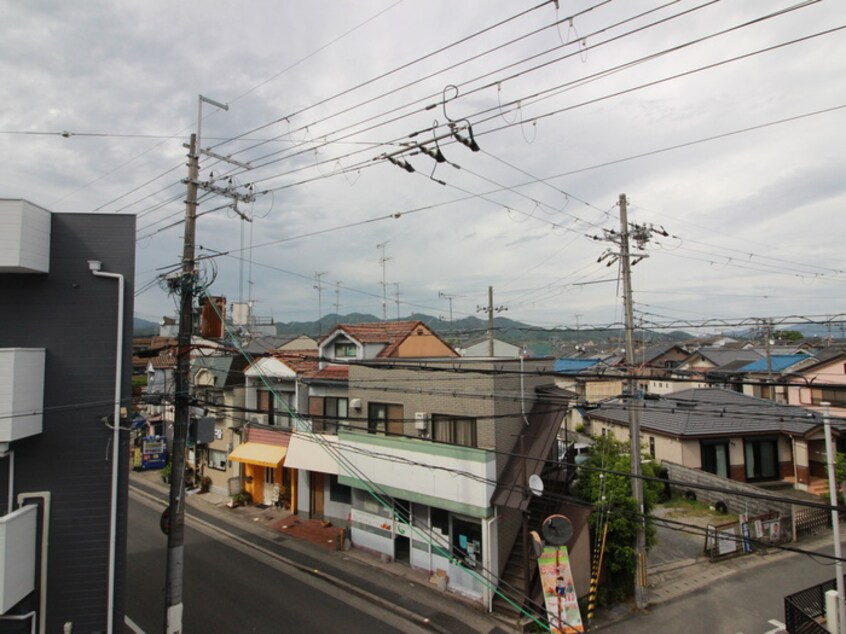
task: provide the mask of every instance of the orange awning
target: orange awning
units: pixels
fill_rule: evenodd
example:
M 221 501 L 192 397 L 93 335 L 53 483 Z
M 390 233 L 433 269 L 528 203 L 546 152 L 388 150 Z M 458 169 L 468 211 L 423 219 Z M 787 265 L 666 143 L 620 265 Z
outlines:
M 240 444 L 228 457 L 228 460 L 271 468 L 276 468 L 283 462 L 287 453 L 287 448 L 285 447 L 255 442 L 248 442 Z

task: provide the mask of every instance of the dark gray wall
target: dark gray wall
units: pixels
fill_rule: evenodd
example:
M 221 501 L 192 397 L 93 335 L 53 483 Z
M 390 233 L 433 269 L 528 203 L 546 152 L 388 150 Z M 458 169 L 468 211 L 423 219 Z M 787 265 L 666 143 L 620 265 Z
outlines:
M 73 632 L 98 632 L 106 629 L 111 477 L 111 432 L 100 419 L 113 412 L 117 313 L 117 281 L 95 277 L 89 270 L 88 260 L 102 260 L 103 271 L 125 275 L 125 303 L 122 386 L 122 397 L 129 408 L 134 284 L 135 218 L 130 216 L 91 214 L 53 214 L 49 274 L 0 274 L 0 347 L 33 347 L 46 349 L 45 409 L 43 434 L 11 443 L 15 456 L 15 493 L 47 490 L 52 493 L 48 579 L 47 632 L 61 632 L 64 622 L 73 622 Z M 115 607 L 115 631 L 123 631 L 128 459 L 128 440 L 125 431 L 121 435 L 117 553 L 117 589 Z M 0 458 L 0 498 L 5 509 L 8 477 L 8 462 Z

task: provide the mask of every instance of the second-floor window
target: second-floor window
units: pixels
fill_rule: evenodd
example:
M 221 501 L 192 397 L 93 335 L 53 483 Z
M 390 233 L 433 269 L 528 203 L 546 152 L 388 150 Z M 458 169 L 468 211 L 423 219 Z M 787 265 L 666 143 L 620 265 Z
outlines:
M 289 407 L 290 399 L 289 395 L 285 393 L 275 393 L 270 390 L 261 389 L 257 391 L 257 408 L 260 414 L 266 416 L 266 424 L 274 426 L 290 427 Z
M 432 438 L 437 441 L 472 447 L 477 447 L 477 427 L 475 418 L 449 416 L 436 414 L 432 414 Z
M 356 344 L 349 342 L 339 342 L 334 345 L 334 354 L 335 358 L 356 358 Z
M 811 392 L 812 398 L 812 404 L 818 406 L 827 401 L 833 407 L 846 407 L 846 390 L 842 390 L 826 388 L 812 388 Z
M 368 410 L 367 429 L 368 433 L 376 433 L 392 435 L 402 435 L 404 431 L 403 406 L 398 404 L 368 403 Z

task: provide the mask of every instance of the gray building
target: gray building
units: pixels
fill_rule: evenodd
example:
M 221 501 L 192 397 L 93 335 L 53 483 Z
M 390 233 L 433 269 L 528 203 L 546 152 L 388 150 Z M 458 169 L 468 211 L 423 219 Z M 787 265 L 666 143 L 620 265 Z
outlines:
M 0 561 L 4 582 L 18 585 L 17 594 L 3 597 L 3 616 L 34 613 L 40 632 L 61 632 L 69 623 L 74 632 L 122 631 L 124 616 L 128 457 L 127 432 L 112 429 L 120 407 L 130 407 L 135 233 L 135 218 L 118 214 L 54 214 L 22 200 L 0 200 L 0 351 L 0 494 L 1 524 L 8 529 L 22 512 L 37 518 L 29 532 L 7 531 Z M 125 301 L 121 315 L 118 301 L 121 285 Z M 8 627 L 16 622 L 0 617 L 0 626 Z M 24 631 L 29 631 L 30 622 L 17 621 Z

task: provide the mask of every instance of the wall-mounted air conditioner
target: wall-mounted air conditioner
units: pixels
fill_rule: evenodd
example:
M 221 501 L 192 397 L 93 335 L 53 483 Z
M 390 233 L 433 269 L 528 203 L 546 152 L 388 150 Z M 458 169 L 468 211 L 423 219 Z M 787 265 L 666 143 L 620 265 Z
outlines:
M 428 428 L 428 420 L 429 418 L 427 412 L 415 412 L 414 419 L 415 429 L 419 431 L 426 431 Z
M 8 442 L 42 433 L 43 419 L 45 367 L 45 350 L 32 348 L 1 348 L 0 353 L 0 442 Z

